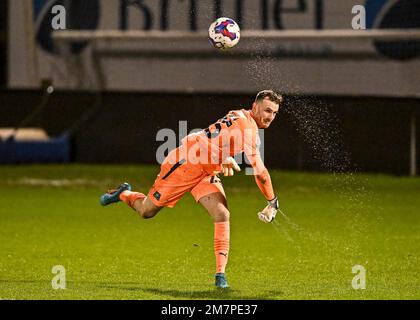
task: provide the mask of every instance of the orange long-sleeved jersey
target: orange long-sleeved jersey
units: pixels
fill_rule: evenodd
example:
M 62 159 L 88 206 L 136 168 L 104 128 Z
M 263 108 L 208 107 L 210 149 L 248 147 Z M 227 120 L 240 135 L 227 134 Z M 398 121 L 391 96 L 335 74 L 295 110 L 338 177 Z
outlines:
M 272 200 L 275 196 L 273 189 L 270 175 L 263 162 L 257 146 L 259 142 L 258 126 L 251 114 L 251 110 L 231 110 L 226 116 L 202 131 L 191 134 L 184 138 L 180 147 L 181 157 L 185 159 L 190 163 L 200 165 L 209 174 L 218 174 L 221 170 L 221 165 L 227 157 L 236 155 L 243 152 L 246 156 L 254 171 L 255 180 L 259 188 L 267 200 Z

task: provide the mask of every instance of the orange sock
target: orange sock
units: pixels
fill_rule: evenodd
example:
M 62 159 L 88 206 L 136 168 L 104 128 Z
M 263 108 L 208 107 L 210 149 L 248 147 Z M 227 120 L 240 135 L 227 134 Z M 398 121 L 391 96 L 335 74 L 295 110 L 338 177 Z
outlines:
M 127 190 L 125 191 L 123 191 L 120 195 L 120 200 L 124 202 L 128 205 L 133 208 L 135 202 L 140 199 L 145 199 L 146 197 L 144 194 L 136 192 L 132 192 Z
M 216 273 L 225 273 L 225 269 L 228 261 L 229 248 L 230 240 L 230 225 L 229 220 L 224 222 L 215 223 L 214 244 L 214 249 L 216 260 Z

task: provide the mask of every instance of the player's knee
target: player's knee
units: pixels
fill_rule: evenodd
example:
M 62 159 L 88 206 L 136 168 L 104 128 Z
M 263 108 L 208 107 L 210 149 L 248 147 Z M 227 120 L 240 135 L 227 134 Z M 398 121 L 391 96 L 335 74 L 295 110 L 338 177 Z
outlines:
M 144 219 L 149 219 L 153 218 L 156 214 L 157 213 L 153 210 L 147 209 L 143 209 L 138 211 L 139 215 Z
M 230 217 L 230 213 L 228 209 L 227 208 L 223 206 L 218 208 L 214 218 L 216 222 L 224 222 L 229 221 Z
M 148 212 L 142 210 L 138 212 L 141 218 L 146 219 L 150 219 L 151 217 L 148 213 Z

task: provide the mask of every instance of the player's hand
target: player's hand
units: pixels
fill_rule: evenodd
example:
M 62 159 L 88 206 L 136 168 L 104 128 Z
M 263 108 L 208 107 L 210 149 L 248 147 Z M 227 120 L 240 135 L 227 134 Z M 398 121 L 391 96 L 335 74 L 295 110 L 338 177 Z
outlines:
M 238 172 L 242 170 L 241 169 L 233 157 L 229 157 L 225 159 L 221 166 L 223 175 L 226 176 L 233 176 L 234 174 L 234 170 Z
M 273 200 L 269 201 L 268 200 L 268 204 L 263 210 L 263 211 L 258 213 L 258 215 L 259 219 L 265 223 L 269 223 L 273 221 L 275 219 L 277 212 L 279 208 L 278 198 L 276 196 Z

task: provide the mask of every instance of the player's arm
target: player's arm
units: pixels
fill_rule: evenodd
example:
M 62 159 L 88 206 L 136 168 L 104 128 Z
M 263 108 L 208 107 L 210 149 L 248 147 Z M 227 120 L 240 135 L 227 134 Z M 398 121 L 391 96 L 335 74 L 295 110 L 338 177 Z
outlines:
M 268 170 L 265 166 L 262 160 L 259 152 L 254 142 L 244 144 L 244 150 L 247 157 L 250 162 L 251 166 L 253 167 L 255 180 L 257 185 L 267 201 L 267 205 L 262 211 L 258 213 L 258 217 L 264 222 L 268 223 L 273 221 L 276 215 L 277 211 L 279 207 L 278 203 L 278 199 L 274 191 L 270 175 Z
M 260 212 L 258 212 L 258 216 L 261 221 L 268 223 L 273 221 L 279 208 L 278 199 L 274 192 L 272 184 L 270 175 L 267 169 L 264 166 L 264 170 L 260 168 L 261 172 L 256 174 L 255 175 L 255 179 L 256 183 L 263 194 L 267 201 L 267 206 Z M 254 171 L 256 170 L 254 167 Z
M 272 200 L 276 197 L 275 196 L 272 184 L 271 177 L 268 171 L 263 164 L 259 165 L 255 164 L 255 167 L 253 164 L 254 174 L 255 180 L 257 185 L 266 199 L 268 201 Z

